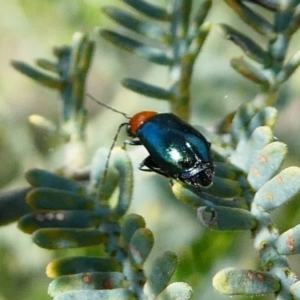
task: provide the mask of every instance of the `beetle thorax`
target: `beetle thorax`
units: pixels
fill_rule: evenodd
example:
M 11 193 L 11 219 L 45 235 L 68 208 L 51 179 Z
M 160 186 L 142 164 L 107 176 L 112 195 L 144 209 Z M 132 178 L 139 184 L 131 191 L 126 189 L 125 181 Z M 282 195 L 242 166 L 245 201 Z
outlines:
M 130 135 L 136 136 L 138 130 L 142 125 L 153 117 L 158 114 L 157 112 L 153 111 L 143 111 L 136 114 L 130 119 L 127 130 Z

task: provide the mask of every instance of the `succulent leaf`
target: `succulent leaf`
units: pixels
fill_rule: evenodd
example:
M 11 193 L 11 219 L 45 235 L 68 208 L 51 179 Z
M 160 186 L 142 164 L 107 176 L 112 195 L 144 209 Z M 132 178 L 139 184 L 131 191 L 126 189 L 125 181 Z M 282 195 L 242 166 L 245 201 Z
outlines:
M 174 282 L 176 283 L 172 283 L 169 285 L 167 287 L 162 293 L 158 295 L 157 300 L 167 300 L 172 299 L 177 300 L 175 299 L 186 300 L 191 299 L 191 298 L 193 295 L 193 291 L 189 285 L 185 283 L 181 282 Z
M 155 297 L 159 294 L 166 288 L 168 283 L 176 269 L 178 264 L 178 260 L 176 255 L 172 252 L 168 251 L 163 253 L 163 254 L 155 259 L 152 265 L 152 268 L 147 280 L 145 288 L 149 294 L 153 297 Z
M 124 289 L 120 288 L 119 289 L 107 290 L 87 290 L 69 291 L 62 294 L 60 294 L 53 299 L 56 300 L 95 300 L 99 299 L 104 300 L 113 300 L 118 299 L 127 300 L 131 300 L 135 299 L 133 292 L 128 289 Z
M 300 192 L 300 169 L 296 167 L 289 167 L 282 171 L 272 179 L 263 185 L 258 191 L 255 195 L 254 200 L 258 206 L 261 206 L 264 210 L 269 211 L 273 210 L 293 199 L 292 198 Z
M 198 218 L 203 225 L 211 229 L 218 230 L 250 230 L 256 227 L 257 222 L 254 216 L 248 211 L 243 209 L 227 207 L 217 206 L 211 207 L 200 207 L 197 212 Z
M 27 76 L 41 84 L 49 88 L 51 88 L 59 90 L 62 88 L 62 84 L 60 80 L 58 78 L 45 74 L 37 69 L 30 66 L 29 65 L 22 62 L 16 61 L 14 61 L 11 63 L 14 68 L 23 74 Z
M 140 216 L 136 214 L 129 214 L 131 215 L 127 215 L 124 221 L 124 223 L 122 227 L 122 235 L 124 239 L 125 245 L 128 246 L 133 235 L 137 230 L 141 228 L 145 228 L 145 220 Z
M 110 42 L 123 49 L 131 53 L 133 53 L 143 58 L 160 65 L 169 65 L 172 63 L 172 59 L 169 54 L 168 56 L 167 51 L 155 47 L 149 46 L 134 39 L 125 36 L 115 32 L 108 30 L 101 30 L 101 36 Z
M 168 100 L 172 98 L 173 94 L 169 91 L 159 87 L 146 83 L 142 82 L 142 81 L 130 78 L 126 78 L 121 81 L 123 86 L 131 90 L 143 95 L 159 99 Z
M 116 262 L 113 258 L 103 258 L 96 256 L 78 256 L 74 257 L 68 257 L 60 259 L 55 260 L 51 262 L 47 265 L 46 273 L 48 277 L 52 278 L 56 278 L 64 275 L 68 275 L 89 272 L 111 272 L 116 271 L 120 268 Z
M 97 245 L 101 244 L 106 240 L 106 236 L 98 230 L 94 229 L 57 228 L 49 228 L 45 229 L 39 229 L 33 233 L 33 240 L 36 244 L 42 248 L 51 249 L 57 249 L 72 248 L 85 247 L 93 245 Z
M 108 6 L 103 8 L 104 13 L 105 13 L 112 19 L 121 25 L 142 35 L 148 37 L 152 38 L 161 42 L 168 41 L 169 37 L 167 33 L 163 28 L 151 23 L 143 21 L 137 18 L 133 15 L 120 9 L 113 7 Z
M 34 189 L 26 195 L 26 199 L 27 203 L 34 207 L 38 209 L 51 210 L 92 210 L 94 207 L 94 201 L 90 198 L 85 197 L 77 193 L 73 192 L 67 192 L 62 190 L 50 188 L 44 188 L 43 187 Z
M 124 2 L 139 12 L 140 12 L 151 18 L 156 19 L 160 21 L 167 21 L 170 19 L 170 15 L 167 11 L 167 10 L 163 8 L 150 3 L 148 1 L 138 0 L 123 0 L 123 2 Z
M 129 244 L 130 257 L 133 263 L 138 264 L 136 265 L 141 265 L 144 263 L 151 251 L 154 243 L 154 238 L 152 233 L 149 229 L 145 228 L 141 228 L 137 230 L 136 230 L 134 234 L 133 234 Z
M 19 221 L 18 224 L 19 229 L 26 233 L 31 234 L 37 230 L 43 228 L 90 228 L 95 226 L 99 221 L 95 212 L 80 210 L 64 211 L 43 211 L 37 212 L 23 216 Z
M 226 24 L 220 24 L 220 26 L 225 35 L 225 39 L 226 38 L 230 40 L 242 49 L 247 56 L 251 58 L 257 62 L 261 64 L 267 65 L 270 64 L 270 57 L 268 53 L 264 50 L 254 41 L 246 35 L 242 33 L 230 26 Z
M 275 35 L 274 28 L 270 22 L 269 22 L 264 18 L 242 3 L 242 1 L 234 0 L 225 0 L 225 1 L 239 16 L 244 22 L 250 26 L 256 31 L 261 34 L 271 38 Z
M 116 272 L 86 272 L 84 273 L 79 273 L 77 274 L 60 276 L 51 282 L 48 289 L 48 293 L 53 297 L 54 297 L 67 291 L 85 290 L 102 290 L 109 289 L 109 290 L 122 287 L 123 283 L 125 279 L 122 273 Z
M 280 290 L 280 284 L 278 279 L 269 273 L 253 270 L 249 270 L 233 268 L 226 268 L 219 272 L 214 276 L 213 281 L 214 288 L 222 294 L 229 295 L 250 295 L 254 296 L 257 295 L 261 295 L 272 294 Z
M 26 179 L 28 182 L 30 184 L 34 187 L 54 188 L 56 189 L 68 191 L 78 193 L 83 193 L 85 189 L 83 185 L 75 181 L 62 176 L 60 176 L 42 169 L 32 169 L 28 171 L 27 171 L 25 175 Z
M 252 163 L 247 177 L 248 181 L 255 190 L 257 190 L 263 186 L 279 169 L 287 153 L 287 148 L 285 144 L 278 142 L 274 142 L 269 144 L 258 152 Z
M 300 225 L 295 226 L 295 227 L 288 230 L 280 235 L 276 242 L 276 248 L 279 253 L 284 255 L 288 255 L 299 254 L 300 252 Z

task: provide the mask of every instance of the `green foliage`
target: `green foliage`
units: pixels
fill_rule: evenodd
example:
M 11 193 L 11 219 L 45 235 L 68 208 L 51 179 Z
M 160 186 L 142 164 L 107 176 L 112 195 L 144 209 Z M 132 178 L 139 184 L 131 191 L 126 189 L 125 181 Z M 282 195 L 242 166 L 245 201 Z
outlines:
M 171 110 L 179 116 L 187 120 L 190 112 L 190 95 L 189 86 L 195 61 L 202 47 L 210 29 L 209 23 L 204 23 L 206 17 L 210 9 L 212 1 L 206 0 L 201 2 L 194 16 L 192 16 L 192 1 L 188 1 L 173 1 L 171 10 L 169 11 L 164 9 L 142 1 L 124 1 L 139 12 L 146 14 L 149 18 L 154 19 L 153 23 L 144 20 L 115 7 L 107 7 L 103 10 L 109 17 L 123 26 L 143 36 L 147 42 L 142 42 L 110 30 L 101 30 L 102 37 L 124 50 L 137 55 L 151 62 L 161 65 L 169 67 L 172 86 L 168 89 L 161 88 L 135 79 L 127 78 L 122 81 L 123 86 L 129 89 L 144 95 L 159 99 L 168 100 L 171 105 Z M 155 42 L 155 47 L 148 44 Z M 156 22 L 161 21 L 163 24 Z
M 299 1 L 292 1 L 287 3 L 284 1 L 253 1 L 257 4 L 263 7 L 266 12 L 272 12 L 273 24 L 253 9 L 243 3 L 248 1 L 228 0 L 224 0 L 246 24 L 254 29 L 259 34 L 263 37 L 267 45 L 266 49 L 259 45 L 251 38 L 247 36 L 235 29 L 225 24 L 221 25 L 226 37 L 242 49 L 245 55 L 249 57 L 253 62 L 246 61 L 243 57 L 239 58 L 233 58 L 231 61 L 231 66 L 242 75 L 254 82 L 260 85 L 262 91 L 267 92 L 269 96 L 260 99 L 259 104 L 263 104 L 273 105 L 277 97 L 272 94 L 277 92 L 283 82 L 289 79 L 300 63 L 300 53 L 298 50 L 291 58 L 286 59 L 289 44 L 292 37 L 299 27 L 299 13 L 297 7 Z
M 33 242 L 42 248 L 55 250 L 60 249 L 83 248 L 90 249 L 96 247 L 96 255 L 75 255 L 54 260 L 48 264 L 47 274 L 52 280 L 48 292 L 55 300 L 96 299 L 191 299 L 193 292 L 191 286 L 182 282 L 170 283 L 178 267 L 178 258 L 173 252 L 167 251 L 152 260 L 149 270 L 145 267 L 154 245 L 154 235 L 141 215 L 128 213 L 135 185 L 132 165 L 126 149 L 114 147 L 110 153 L 101 149 L 97 150 L 88 168 L 85 162 L 87 114 L 84 101 L 87 77 L 94 52 L 95 44 L 88 33 L 74 33 L 72 45 L 53 49 L 56 62 L 41 59 L 37 60 L 37 68 L 15 61 L 12 65 L 17 70 L 46 87 L 57 90 L 61 98 L 62 110 L 58 125 L 42 116 L 31 116 L 30 121 L 39 136 L 42 132 L 46 141 L 45 149 L 50 147 L 63 154 L 60 166 L 53 172 L 40 169 L 29 170 L 25 175 L 29 186 L 0 195 L 0 225 L 18 220 L 18 226 L 24 232 L 32 235 Z M 259 87 L 257 95 L 252 101 L 244 102 L 240 107 L 203 133 L 211 143 L 215 166 L 213 185 L 200 190 L 175 181 L 171 181 L 171 191 L 176 198 L 192 209 L 193 215 L 204 227 L 220 232 L 229 231 L 251 232 L 255 249 L 259 255 L 260 269 L 235 266 L 221 270 L 214 276 L 212 284 L 219 293 L 231 296 L 240 295 L 246 296 L 272 295 L 278 299 L 300 299 L 299 282 L 286 256 L 300 253 L 300 224 L 281 233 L 269 214 L 276 209 L 283 209 L 284 205 L 300 194 L 300 168 L 296 166 L 281 168 L 288 155 L 287 150 L 288 146 L 275 138 L 273 131 L 279 112 L 275 107 L 282 84 L 287 81 L 300 64 L 299 51 L 287 59 L 289 45 L 299 26 L 300 1 L 283 1 L 264 0 L 248 1 L 224 0 L 242 20 L 262 37 L 263 43 L 227 24 L 219 25 L 226 37 L 240 48 L 246 57 L 232 58 L 231 65 L 238 73 Z M 213 1 L 203 0 L 200 4 L 192 1 L 172 0 L 168 9 L 140 0 L 123 0 L 131 9 L 135 9 L 135 14 L 116 7 L 104 7 L 103 12 L 120 25 L 132 31 L 133 35 L 121 33 L 106 29 L 101 30 L 101 36 L 120 48 L 156 64 L 169 67 L 171 87 L 161 87 L 130 78 L 122 79 L 123 86 L 142 95 L 168 101 L 172 112 L 187 120 L 190 116 L 191 95 L 190 88 L 195 63 L 210 29 L 210 24 L 205 22 Z M 216 241 L 201 248 L 201 242 L 199 248 L 195 245 L 188 245 L 199 257 L 220 256 L 229 246 Z M 209 267 L 207 262 L 194 257 L 190 264 L 203 263 L 197 267 L 208 272 Z M 174 219 L 173 229 L 177 230 L 181 223 Z

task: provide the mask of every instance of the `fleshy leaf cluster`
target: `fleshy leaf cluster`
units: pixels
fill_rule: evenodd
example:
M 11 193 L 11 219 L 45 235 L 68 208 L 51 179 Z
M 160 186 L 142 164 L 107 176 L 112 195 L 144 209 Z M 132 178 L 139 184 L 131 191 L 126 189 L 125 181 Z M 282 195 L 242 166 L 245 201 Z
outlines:
M 118 33 L 114 31 L 105 29 L 101 31 L 102 37 L 124 50 L 139 56 L 153 63 L 169 67 L 172 85 L 167 89 L 132 78 L 125 78 L 122 82 L 123 86 L 140 94 L 158 99 L 168 100 L 171 105 L 171 110 L 180 117 L 187 120 L 190 112 L 190 95 L 189 86 L 195 61 L 205 41 L 210 29 L 210 24 L 205 19 L 211 7 L 212 1 L 208 0 L 203 1 L 199 4 L 195 13 L 192 13 L 193 0 L 175 0 L 170 6 L 170 10 L 144 1 L 136 0 L 122 0 L 129 6 L 137 12 L 140 16 L 129 13 L 125 10 L 110 6 L 103 9 L 104 13 L 120 25 L 141 36 L 145 42 L 140 41 L 127 35 Z
M 97 248 L 97 255 L 79 255 L 58 259 L 50 263 L 47 268 L 47 275 L 53 279 L 49 287 L 49 294 L 57 300 L 83 299 L 189 299 L 192 295 L 192 288 L 183 282 L 169 283 L 178 265 L 177 256 L 172 252 L 167 251 L 153 261 L 149 273 L 143 270 L 154 243 L 154 237 L 141 216 L 134 214 L 126 215 L 132 198 L 133 182 L 133 173 L 130 160 L 125 149 L 114 148 L 111 153 L 97 151 L 89 167 L 83 162 L 85 135 L 87 116 L 84 101 L 86 80 L 94 49 L 94 43 L 87 34 L 74 34 L 72 46 L 55 48 L 56 63 L 41 59 L 36 62 L 43 71 L 20 62 L 12 62 L 16 69 L 45 86 L 59 91 L 63 109 L 61 123 L 57 125 L 41 116 L 31 116 L 30 121 L 39 133 L 45 132 L 47 142 L 45 148 L 63 145 L 66 159 L 56 172 L 34 169 L 27 172 L 26 177 L 29 186 L 0 197 L 1 203 L 9 205 L 15 202 L 17 209 L 5 215 L 0 214 L 0 223 L 4 224 L 19 218 L 19 228 L 32 236 L 34 243 L 45 249 Z M 208 130 L 200 129 L 210 142 L 215 165 L 215 172 L 212 186 L 201 189 L 172 182 L 172 190 L 175 197 L 194 208 L 195 216 L 205 228 L 221 231 L 231 231 L 238 230 L 251 232 L 260 260 L 260 268 L 256 270 L 238 267 L 225 268 L 217 273 L 213 279 L 213 285 L 221 294 L 254 296 L 273 294 L 279 299 L 300 299 L 299 282 L 286 257 L 300 252 L 300 224 L 280 233 L 270 214 L 296 197 L 300 191 L 300 168 L 293 166 L 281 168 L 288 152 L 288 146 L 275 138 L 273 131 L 278 112 L 274 107 L 282 84 L 287 81 L 300 64 L 299 50 L 288 59 L 288 53 L 290 42 L 300 26 L 300 1 L 272 0 L 224 0 L 242 21 L 263 38 L 265 44 L 261 44 L 248 34 L 226 24 L 219 25 L 225 36 L 243 50 L 244 56 L 231 59 L 231 66 L 240 74 L 258 85 L 259 91 L 253 101 L 245 103 Z M 122 82 L 123 86 L 144 96 L 169 101 L 172 112 L 188 121 L 190 113 L 190 86 L 195 61 L 210 30 L 210 24 L 205 21 L 213 1 L 205 0 L 199 4 L 189 0 L 173 0 L 167 9 L 142 0 L 122 0 L 136 13 L 110 6 L 103 9 L 104 13 L 131 33 L 127 34 L 105 29 L 101 31 L 101 36 L 122 49 L 156 64 L 168 67 L 172 85 L 166 88 L 131 78 L 125 78 Z
M 32 187 L 26 196 L 26 202 L 33 207 L 34 212 L 23 216 L 18 223 L 20 229 L 26 233 L 32 234 L 33 242 L 42 248 L 51 249 L 65 249 L 96 246 L 105 248 L 101 256 L 76 256 L 59 259 L 52 262 L 47 266 L 47 275 L 54 280 L 49 285 L 49 294 L 55 299 L 82 299 L 81 297 L 92 299 L 143 299 L 147 297 L 156 297 L 162 293 L 161 299 L 177 299 L 178 294 L 185 299 L 189 299 L 192 293 L 191 289 L 188 285 L 181 283 L 168 284 L 177 266 L 177 256 L 171 252 L 166 252 L 152 263 L 152 271 L 146 275 L 143 270 L 143 266 L 151 251 L 154 241 L 153 233 L 145 226 L 145 222 L 141 216 L 133 214 L 123 218 L 129 207 L 131 201 L 133 182 L 132 166 L 125 150 L 115 148 L 111 155 L 110 164 L 111 166 L 107 174 L 106 163 L 107 154 L 102 151 L 97 152 L 92 164 L 91 176 L 88 182 L 79 182 L 44 170 L 36 169 L 27 171 L 26 178 Z M 111 204 L 111 198 L 116 187 L 119 194 L 115 204 Z

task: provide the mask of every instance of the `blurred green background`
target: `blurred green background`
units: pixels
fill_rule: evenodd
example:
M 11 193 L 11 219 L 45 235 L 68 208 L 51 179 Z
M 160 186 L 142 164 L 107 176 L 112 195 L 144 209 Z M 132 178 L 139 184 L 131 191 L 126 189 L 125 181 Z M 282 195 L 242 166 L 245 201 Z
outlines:
M 61 161 L 60 157 L 51 158 L 51 151 L 41 152 L 40 138 L 34 139 L 32 131 L 28 125 L 28 117 L 33 114 L 38 114 L 55 121 L 59 120 L 60 106 L 57 94 L 40 86 L 17 72 L 9 65 L 12 59 L 34 64 L 35 59 L 42 58 L 52 59 L 52 47 L 70 44 L 74 32 L 79 31 L 91 32 L 97 42 L 97 48 L 88 82 L 87 91 L 99 99 L 129 114 L 133 114 L 142 109 L 147 110 L 168 111 L 168 103 L 146 98 L 125 90 L 119 83 L 122 78 L 131 77 L 162 86 L 169 86 L 167 68 L 153 65 L 121 51 L 101 40 L 98 32 L 99 28 L 107 27 L 119 30 L 115 24 L 102 14 L 100 8 L 105 5 L 125 6 L 120 1 L 110 0 L 57 0 L 47 1 L 11 0 L 1 2 L 0 19 L 0 184 L 2 191 L 25 185 L 23 174 L 27 169 L 35 167 L 53 169 L 53 159 L 57 167 Z M 151 264 L 151 259 L 166 250 L 176 251 L 180 258 L 180 268 L 175 278 L 190 283 L 195 290 L 195 299 L 230 299 L 216 293 L 211 285 L 211 278 L 219 270 L 225 267 L 236 266 L 244 268 L 256 267 L 258 254 L 253 249 L 250 233 L 214 232 L 204 230 L 196 219 L 195 212 L 179 202 L 171 195 L 168 180 L 154 174 L 143 173 L 137 170 L 137 166 L 146 154 L 141 147 L 131 147 L 130 151 L 136 171 L 135 192 L 131 212 L 139 213 L 145 218 L 148 226 L 153 231 L 156 240 L 155 247 L 148 264 Z M 257 87 L 238 75 L 230 68 L 229 59 L 241 55 L 241 51 L 221 36 L 216 24 L 221 22 L 231 24 L 242 30 L 249 32 L 262 44 L 267 44 L 246 27 L 221 0 L 215 2 L 208 19 L 214 23 L 210 34 L 196 65 L 192 89 L 193 105 L 191 123 L 208 126 L 237 108 L 242 102 L 251 100 L 257 92 Z M 47 294 L 47 286 L 50 281 L 44 273 L 47 264 L 55 255 L 75 255 L 71 250 L 56 254 L 39 248 L 31 242 L 31 238 L 18 231 L 15 224 L 0 228 L 0 300 L 51 299 Z M 279 118 L 275 130 L 276 137 L 288 145 L 290 153 L 286 165 L 300 165 L 300 120 L 299 116 L 300 108 L 300 69 L 283 88 L 278 102 Z M 90 119 L 88 130 L 87 165 L 97 147 L 109 147 L 119 123 L 123 121 L 122 117 L 92 103 L 87 103 Z M 296 200 L 273 215 L 280 229 L 284 230 L 299 223 L 300 215 Z M 299 36 L 292 42 L 290 53 L 300 48 L 300 40 Z M 300 276 L 300 266 L 296 256 L 291 261 L 296 272 Z M 155 1 L 161 5 L 169 1 Z

